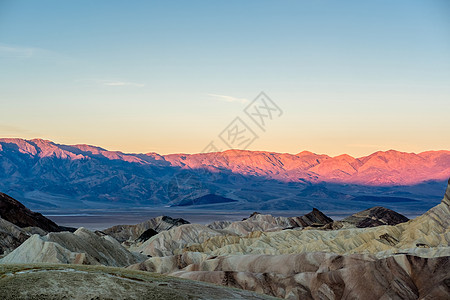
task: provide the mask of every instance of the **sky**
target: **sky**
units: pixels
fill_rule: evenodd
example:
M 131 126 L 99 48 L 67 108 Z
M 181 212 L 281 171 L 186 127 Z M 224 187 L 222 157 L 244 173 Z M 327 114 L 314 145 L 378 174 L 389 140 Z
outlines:
M 114 150 L 137 153 L 199 153 L 211 142 L 221 150 L 235 146 L 221 139 L 237 117 L 256 138 L 244 149 L 296 153 L 306 150 L 332 155 L 347 154 L 361 156 L 380 150 L 394 149 L 409 152 L 432 150 L 450 150 L 450 2 L 445 0 L 369 1 L 205 1 L 0 1 L 0 137 L 42 138 L 65 144 L 91 144 Z M 279 109 L 261 129 L 244 110 L 258 103 L 253 101 L 263 91 Z

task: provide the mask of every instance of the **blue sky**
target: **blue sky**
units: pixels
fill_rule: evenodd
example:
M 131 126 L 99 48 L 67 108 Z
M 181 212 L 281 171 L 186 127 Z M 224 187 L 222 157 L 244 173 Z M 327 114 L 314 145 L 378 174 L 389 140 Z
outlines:
M 0 135 L 29 138 L 40 137 L 63 143 L 87 143 L 130 152 L 199 152 L 231 122 L 260 91 L 265 91 L 284 111 L 283 116 L 272 122 L 265 132 L 257 132 L 260 138 L 251 145 L 249 149 L 296 153 L 305 150 L 336 155 L 345 152 L 357 156 L 380 150 L 393 149 L 416 152 L 432 149 L 450 149 L 448 114 L 450 99 L 450 3 L 446 1 L 235 1 L 0 1 L 0 104 L 3 114 L 0 124 Z

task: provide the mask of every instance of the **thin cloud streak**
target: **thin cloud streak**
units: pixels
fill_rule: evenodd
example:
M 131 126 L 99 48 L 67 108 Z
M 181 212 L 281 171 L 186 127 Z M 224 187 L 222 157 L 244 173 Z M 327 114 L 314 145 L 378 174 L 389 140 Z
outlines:
M 38 48 L 28 47 L 21 47 L 2 44 L 0 44 L 0 57 L 9 58 L 30 58 L 36 55 L 36 53 L 40 52 L 44 52 L 44 50 Z
M 103 85 L 108 86 L 125 86 L 140 87 L 144 87 L 145 85 L 146 84 L 130 82 L 116 81 L 112 81 L 114 82 L 104 82 Z
M 209 96 L 221 101 L 233 103 L 233 102 L 238 103 L 244 104 L 249 102 L 249 100 L 245 98 L 239 98 L 231 96 L 222 95 L 216 94 L 206 94 Z
M 45 49 L 35 47 L 27 46 L 19 46 L 0 43 L 0 59 L 6 59 L 11 61 L 24 60 L 39 60 L 55 62 L 73 62 L 73 58 L 60 53 Z
M 89 85 L 90 86 L 98 86 L 117 87 L 143 87 L 146 85 L 142 83 L 140 83 L 127 81 L 115 80 L 110 80 L 90 79 L 78 79 L 80 80 L 75 80 L 75 82 L 80 83 L 85 83 Z

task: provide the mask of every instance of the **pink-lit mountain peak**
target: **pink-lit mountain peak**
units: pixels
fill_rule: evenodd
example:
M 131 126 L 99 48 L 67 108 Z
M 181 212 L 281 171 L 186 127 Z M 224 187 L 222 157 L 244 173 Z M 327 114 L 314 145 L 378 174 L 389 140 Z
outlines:
M 278 153 L 262 151 L 230 150 L 214 153 L 184 154 L 160 155 L 156 153 L 140 154 L 129 154 L 116 151 L 109 151 L 98 147 L 87 145 L 61 145 L 42 139 L 25 140 L 21 139 L 0 139 L 0 154 L 8 152 L 16 152 L 39 158 L 50 158 L 74 160 L 103 158 L 109 160 L 118 160 L 143 165 L 170 166 L 188 169 L 195 169 L 204 168 L 217 171 L 230 171 L 237 174 L 258 176 L 285 181 L 296 181 L 303 180 L 321 182 L 356 183 L 373 185 L 412 184 L 432 180 L 446 180 L 450 175 L 450 151 L 429 151 L 416 154 L 392 150 L 386 151 L 378 151 L 370 155 L 358 158 L 345 154 L 333 157 L 326 155 L 304 151 L 297 154 Z
M 80 151 L 87 152 L 93 154 L 97 154 L 97 155 L 102 153 L 103 152 L 107 151 L 107 150 L 100 147 L 93 146 L 85 144 L 75 144 L 77 145 L 72 145 L 70 146 L 79 149 Z
M 387 151 L 379 151 L 367 156 L 360 159 L 363 164 L 362 166 L 362 170 L 367 169 L 372 167 L 379 168 L 383 168 L 393 170 L 410 166 L 412 168 L 423 167 L 429 163 L 418 154 L 412 153 L 402 152 L 394 150 Z
M 25 154 L 36 155 L 37 153 L 37 149 L 31 144 L 27 141 L 22 139 L 16 138 L 2 138 L 1 140 L 0 138 L 0 142 L 5 143 L 4 148 L 7 149 L 9 145 L 15 145 L 18 149 L 18 151 Z
M 54 143 L 48 140 L 38 139 L 26 140 L 14 138 L 7 138 L 3 139 L 0 139 L 0 142 L 5 143 L 7 146 L 10 145 L 14 146 L 15 145 L 20 153 L 27 154 L 31 156 L 37 156 L 41 158 L 53 156 L 62 159 L 78 159 L 85 158 L 81 155 L 79 155 L 69 151 L 64 150 Z
M 426 152 L 426 155 L 402 152 L 393 150 L 376 152 L 368 156 L 355 158 L 347 154 L 331 157 L 327 155 L 321 155 L 306 151 L 301 152 L 295 155 L 260 151 L 229 150 L 222 152 L 214 153 L 171 155 L 163 157 L 173 165 L 189 169 L 206 168 L 226 169 L 236 173 L 247 175 L 259 175 L 285 181 L 297 181 L 303 179 L 311 181 L 319 181 L 369 184 L 373 185 L 410 184 L 432 180 L 444 180 L 450 176 L 450 151 L 440 151 Z
M 357 160 L 353 157 L 347 154 L 340 154 L 342 155 L 334 156 L 333 159 L 344 161 L 351 162 L 349 161 L 353 161 Z

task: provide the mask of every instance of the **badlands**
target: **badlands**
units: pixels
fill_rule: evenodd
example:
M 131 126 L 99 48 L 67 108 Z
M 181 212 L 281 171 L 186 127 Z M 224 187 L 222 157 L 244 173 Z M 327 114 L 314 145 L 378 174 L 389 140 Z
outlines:
M 8 196 L 1 194 L 2 203 L 13 203 L 17 214 L 29 216 L 29 222 L 20 225 L 15 217 L 1 210 L 0 229 L 1 240 L 0 287 L 6 299 L 72 298 L 187 299 L 262 299 L 269 297 L 289 299 L 450 299 L 450 181 L 442 201 L 423 215 L 411 220 L 389 209 L 377 207 L 362 211 L 340 221 L 334 221 L 316 209 L 306 215 L 298 217 L 278 217 L 256 213 L 239 222 L 217 221 L 208 225 L 192 224 L 185 220 L 161 216 L 136 225 L 120 225 L 100 231 L 93 232 L 84 228 L 63 228 L 49 222 L 42 215 L 33 213 Z

